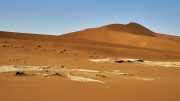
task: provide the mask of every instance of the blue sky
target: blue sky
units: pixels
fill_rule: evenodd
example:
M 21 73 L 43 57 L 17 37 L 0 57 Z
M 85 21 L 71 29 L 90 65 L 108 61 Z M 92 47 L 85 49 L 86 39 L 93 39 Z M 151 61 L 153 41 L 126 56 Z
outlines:
M 115 23 L 120 23 L 125 24 L 131 22 L 135 22 L 139 23 L 156 32 L 166 33 L 167 34 L 180 35 L 180 0 L 0 0 L 0 30 L 6 31 L 25 32 L 37 33 L 52 34 L 61 34 L 69 32 L 77 31 L 82 30 L 87 28 L 91 28 Z

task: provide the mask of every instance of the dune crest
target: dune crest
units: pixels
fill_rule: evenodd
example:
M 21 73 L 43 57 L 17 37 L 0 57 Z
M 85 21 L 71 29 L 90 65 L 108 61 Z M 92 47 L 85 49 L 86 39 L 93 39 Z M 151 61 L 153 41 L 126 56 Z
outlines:
M 25 48 L 25 46 L 29 46 L 38 48 L 49 47 L 56 47 L 63 46 L 63 50 L 65 48 L 70 48 L 78 51 L 85 52 L 91 52 L 93 49 L 96 53 L 97 52 L 111 56 L 135 58 L 144 58 L 153 59 L 159 57 L 157 58 L 170 59 L 179 59 L 180 57 L 179 55 L 177 55 L 180 51 L 180 37 L 167 35 L 156 33 L 141 25 L 137 23 L 131 22 L 132 23 L 124 24 L 111 24 L 96 28 L 91 28 L 76 32 L 69 33 L 57 36 L 53 35 L 31 34 L 27 33 L 9 32 L 0 31 L 0 39 L 2 40 L 10 40 L 10 42 L 9 43 L 1 41 L 0 46 L 4 47 Z M 89 57 L 94 57 L 94 55 L 89 55 Z M 22 43 L 23 40 L 26 43 Z M 60 53 L 65 53 L 61 51 Z M 43 50 L 47 50 L 49 49 L 45 49 Z M 42 47 L 37 47 L 40 46 Z M 24 49 L 27 50 L 29 49 Z
M 124 24 L 112 24 L 96 28 L 92 28 L 76 32 L 60 35 L 59 37 L 67 38 L 71 38 L 81 40 L 86 40 L 104 43 L 105 44 L 109 43 L 114 44 L 115 44 L 138 47 L 150 49 L 164 50 L 169 51 L 174 51 L 179 52 L 180 50 L 180 38 L 177 36 L 173 36 L 156 33 L 137 23 L 136 23 L 132 22 L 134 23 Z

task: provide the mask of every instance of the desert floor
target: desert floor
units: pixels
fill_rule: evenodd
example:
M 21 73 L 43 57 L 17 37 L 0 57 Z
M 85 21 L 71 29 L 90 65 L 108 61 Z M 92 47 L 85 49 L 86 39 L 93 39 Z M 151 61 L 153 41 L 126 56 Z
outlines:
M 180 101 L 180 56 L 179 52 L 172 52 L 168 51 L 124 46 L 112 44 L 84 42 L 79 42 L 76 40 L 71 40 L 72 42 L 65 40 L 59 42 L 49 41 L 38 41 L 0 38 L 0 101 L 75 101 L 144 101 Z

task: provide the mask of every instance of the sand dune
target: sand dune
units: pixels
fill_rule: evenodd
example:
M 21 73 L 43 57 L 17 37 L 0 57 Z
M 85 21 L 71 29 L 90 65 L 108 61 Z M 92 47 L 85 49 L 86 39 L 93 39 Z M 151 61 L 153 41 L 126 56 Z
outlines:
M 8 32 L 0 31 L 0 90 L 1 88 L 0 97 L 0 101 L 44 101 L 50 101 L 48 100 L 58 101 L 117 101 L 121 100 L 126 101 L 180 101 L 180 67 L 180 37 L 156 33 L 141 25 L 136 23 L 130 23 L 128 24 L 113 24 L 95 28 L 91 28 L 76 32 L 64 34 L 58 36 L 52 35 L 32 34 L 28 33 Z
M 130 23 L 126 25 L 119 24 L 115 24 L 104 26 L 102 27 L 89 29 L 77 32 L 71 33 L 64 35 L 64 37 L 70 37 L 87 40 L 91 40 L 99 42 L 111 43 L 124 45 L 131 46 L 146 48 L 151 49 L 157 49 L 161 50 L 174 51 L 179 52 L 180 48 L 178 47 L 180 46 L 179 44 L 180 40 L 174 40 L 174 37 L 172 36 L 166 36 L 153 32 L 146 28 L 141 25 L 134 23 Z M 179 37 L 175 37 L 178 39 L 179 39 Z M 174 47 L 175 46 L 177 47 Z

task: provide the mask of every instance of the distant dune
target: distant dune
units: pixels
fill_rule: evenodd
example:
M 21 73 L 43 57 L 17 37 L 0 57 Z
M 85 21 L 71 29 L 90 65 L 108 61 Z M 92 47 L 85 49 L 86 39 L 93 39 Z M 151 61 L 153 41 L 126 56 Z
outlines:
M 101 27 L 97 28 L 87 29 L 82 31 L 71 33 L 62 36 L 65 37 L 72 38 L 76 38 L 86 40 L 92 40 L 94 41 L 107 43 L 120 44 L 130 46 L 140 47 L 144 48 L 155 49 L 163 50 L 180 52 L 180 37 L 170 36 L 165 35 L 156 33 L 150 30 L 139 24 L 135 23 L 130 23 L 125 25 L 121 24 L 114 24 L 108 25 Z
M 43 44 L 48 50 L 48 47 L 55 48 L 61 48 L 62 46 L 65 48 L 70 48 L 77 51 L 86 52 L 98 52 L 105 55 L 115 57 L 113 56 L 120 57 L 133 57 L 137 58 L 158 59 L 168 59 L 173 60 L 180 59 L 180 37 L 156 33 L 139 24 L 135 23 L 131 23 L 127 24 L 116 24 L 106 25 L 101 27 L 95 28 L 91 28 L 76 32 L 64 34 L 58 36 L 52 35 L 32 34 L 28 33 L 8 32 L 0 31 L 0 38 L 1 40 L 5 40 L 7 39 L 11 41 L 15 44 L 17 43 L 19 44 L 23 44 L 23 46 L 28 46 L 28 45 L 32 46 L 37 43 L 39 44 Z

